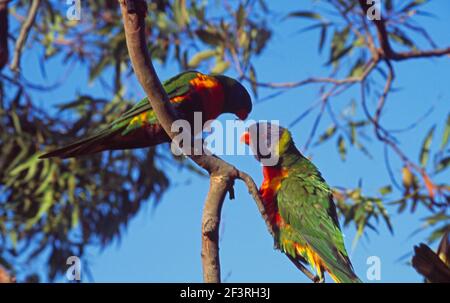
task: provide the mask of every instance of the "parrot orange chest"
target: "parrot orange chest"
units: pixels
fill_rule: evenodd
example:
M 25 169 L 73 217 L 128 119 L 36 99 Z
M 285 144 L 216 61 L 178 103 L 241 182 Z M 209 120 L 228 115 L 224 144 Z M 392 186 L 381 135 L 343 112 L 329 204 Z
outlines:
M 281 181 L 289 175 L 286 169 L 275 167 L 269 167 L 263 166 L 263 174 L 264 178 L 260 189 L 260 193 L 266 210 L 270 218 L 271 223 L 277 226 L 284 224 L 283 220 L 279 214 L 277 204 L 275 199 L 277 192 L 281 186 Z
M 263 183 L 260 189 L 260 193 L 262 197 L 265 209 L 270 219 L 271 224 L 279 229 L 290 230 L 292 227 L 284 221 L 279 212 L 278 209 L 276 198 L 277 193 L 281 186 L 282 181 L 288 176 L 288 170 L 274 167 L 263 167 L 263 174 L 264 178 Z M 322 270 L 326 268 L 324 263 L 316 253 L 309 246 L 300 244 L 292 241 L 284 239 L 282 245 L 285 249 L 288 247 L 294 247 L 297 254 L 306 258 L 311 265 L 316 268 L 319 274 L 322 275 Z

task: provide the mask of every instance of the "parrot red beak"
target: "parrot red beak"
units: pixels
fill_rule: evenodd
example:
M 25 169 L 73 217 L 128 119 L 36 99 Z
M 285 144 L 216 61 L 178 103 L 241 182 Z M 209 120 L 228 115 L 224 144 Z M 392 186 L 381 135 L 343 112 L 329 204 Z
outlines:
M 248 145 L 250 144 L 250 133 L 248 132 L 244 132 L 240 139 L 241 144 L 242 143 L 246 143 L 244 144 Z

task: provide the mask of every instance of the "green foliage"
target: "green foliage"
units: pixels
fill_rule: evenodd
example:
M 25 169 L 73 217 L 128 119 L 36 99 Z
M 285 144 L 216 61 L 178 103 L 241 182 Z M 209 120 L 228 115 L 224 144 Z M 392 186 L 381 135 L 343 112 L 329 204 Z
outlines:
M 422 118 L 405 129 L 390 131 L 385 129 L 380 118 L 387 101 L 394 89 L 389 83 L 394 78 L 390 69 L 394 70 L 395 62 L 391 61 L 386 65 L 380 64 L 372 65 L 378 55 L 385 56 L 375 24 L 361 17 L 362 9 L 358 1 L 340 0 L 316 3 L 313 11 L 303 10 L 301 5 L 285 16 L 284 21 L 300 25 L 299 34 L 308 31 L 317 31 L 319 52 L 326 51 L 325 64 L 330 70 L 328 79 L 347 79 L 345 83 L 322 81 L 319 90 L 323 102 L 328 102 L 326 109 L 318 103 L 316 107 L 320 108 L 315 121 L 320 121 L 322 116 L 328 114 L 332 121 L 331 125 L 326 126 L 315 135 L 318 124 L 313 125 L 310 140 L 314 140 L 313 148 L 333 141 L 341 161 L 347 161 L 353 147 L 372 159 L 371 151 L 378 146 L 370 143 L 375 141 L 384 146 L 385 151 L 384 160 L 391 183 L 380 188 L 378 195 L 363 196 L 359 185 L 356 189 L 348 188 L 336 190 L 336 197 L 338 208 L 345 219 L 345 226 L 353 222 L 358 232 L 355 241 L 368 229 L 375 230 L 379 217 L 383 218 L 390 230 L 392 229 L 386 209 L 387 206 L 403 214 L 407 209 L 415 213 L 419 205 L 430 211 L 430 217 L 424 219 L 426 223 L 419 230 L 431 229 L 428 240 L 434 241 L 450 228 L 448 217 L 450 194 L 448 183 L 439 183 L 436 179 L 448 172 L 450 160 L 448 146 L 450 130 L 450 120 L 448 116 L 443 128 L 438 124 L 431 127 L 418 146 L 418 154 L 410 155 L 416 151 L 403 151 L 400 142 L 396 137 L 398 133 L 417 130 Z M 415 17 L 421 15 L 430 16 L 423 9 L 424 5 L 430 1 L 389 1 L 383 1 L 381 13 L 391 48 L 397 52 L 427 49 L 423 42 L 433 48 L 438 48 L 426 28 L 416 22 Z M 353 99 L 338 115 L 335 111 L 333 98 L 356 84 L 361 87 L 352 91 L 356 97 L 361 91 L 361 100 Z M 397 156 L 404 168 L 400 170 L 393 168 L 389 151 Z M 300 114 L 301 120 L 313 111 L 313 107 Z M 442 139 L 438 142 L 437 136 L 440 129 L 442 129 Z M 378 108 L 371 108 L 369 104 L 377 104 Z M 397 179 L 402 179 L 402 185 L 398 184 Z
M 430 152 L 430 148 L 432 141 L 435 128 L 436 127 L 432 127 L 427 134 L 422 145 L 422 146 L 419 157 L 419 163 L 424 167 L 426 166 L 428 161 Z
M 341 214 L 343 215 L 344 219 L 343 225 L 346 226 L 353 222 L 357 231 L 357 233 L 353 241 L 353 246 L 354 248 L 358 240 L 363 234 L 367 228 L 377 232 L 377 228 L 372 221 L 373 219 L 377 224 L 382 219 L 391 233 L 393 233 L 393 228 L 387 211 L 383 203 L 383 198 L 387 195 L 389 195 L 391 191 L 389 186 L 381 187 L 379 197 L 372 197 L 363 195 L 360 187 L 353 189 L 334 189 L 334 195 L 337 207 Z
M 99 245 L 103 247 L 119 237 L 131 218 L 147 203 L 157 203 L 170 184 L 163 166 L 180 166 L 199 173 L 197 168 L 179 158 L 174 158 L 166 147 L 131 151 L 108 152 L 92 156 L 66 160 L 39 160 L 38 155 L 43 153 L 44 149 L 62 145 L 72 138 L 91 133 L 126 110 L 133 101 L 123 95 L 124 76 L 132 74 L 118 1 L 89 1 L 82 2 L 82 13 L 80 22 L 65 19 L 67 7 L 66 2 L 42 1 L 27 43 L 40 58 L 41 70 L 45 76 L 47 63 L 51 60 L 60 60 L 64 66 L 78 65 L 86 68 L 90 82 L 105 83 L 105 75 L 113 74 L 113 84 L 105 86 L 115 98 L 112 102 L 81 95 L 72 100 L 61 100 L 58 111 L 51 114 L 41 111 L 37 101 L 30 97 L 29 91 L 37 89 L 20 78 L 1 77 L 0 127 L 0 264 L 12 269 L 21 267 L 18 256 L 26 263 L 36 258 L 45 258 L 49 265 L 48 278 L 52 280 L 65 269 L 66 256 L 76 255 L 82 257 L 89 245 Z M 148 1 L 147 34 L 152 58 L 160 63 L 177 62 L 181 69 L 197 68 L 214 73 L 222 73 L 229 69 L 233 56 L 240 56 L 250 63 L 251 57 L 261 52 L 270 37 L 270 30 L 265 23 L 264 14 L 248 16 L 246 5 L 238 5 L 235 10 L 219 18 L 211 17 L 213 7 L 206 2 L 179 0 L 169 1 Z M 13 1 L 9 8 L 19 19 L 27 13 L 29 1 Z M 70 85 L 63 80 L 57 85 Z M 260 1 L 258 5 L 263 8 L 264 2 Z
M 109 103 L 104 100 L 81 97 L 64 105 L 58 115 L 76 111 L 83 113 L 89 112 L 96 113 L 90 117 L 79 115 L 77 119 L 65 126 L 61 120 L 36 111 L 31 105 L 20 102 L 7 102 L 1 109 L 0 115 L 1 125 L 0 140 L 2 147 L 0 151 L 0 245 L 3 258 L 8 259 L 26 252 L 31 259 L 44 251 L 48 254 L 49 276 L 51 280 L 64 269 L 67 256 L 74 255 L 81 256 L 88 245 L 95 244 L 104 246 L 120 235 L 130 219 L 140 210 L 145 201 L 151 200 L 158 201 L 170 184 L 162 168 L 155 162 L 161 162 L 160 152 L 168 152 L 163 148 L 156 150 L 118 152 L 63 161 L 58 159 L 46 160 L 38 160 L 38 155 L 42 154 L 43 147 L 63 143 L 61 126 L 68 127 L 64 131 L 66 138 L 75 137 L 82 125 L 84 131 L 96 128 L 110 117 L 115 115 L 122 106 L 115 104 L 114 109 L 108 108 Z M 143 165 L 149 169 L 142 170 Z
M 82 91 L 78 97 L 68 97 L 60 103 L 57 113 L 42 112 L 39 102 L 31 97 L 30 90 L 49 89 L 53 87 L 38 87 L 26 81 L 26 75 L 0 77 L 0 263 L 12 269 L 19 268 L 37 258 L 45 258 L 50 265 L 48 275 L 51 280 L 61 273 L 68 255 L 82 256 L 90 245 L 106 246 L 120 236 L 129 221 L 145 203 L 157 201 L 170 186 L 163 165 L 178 165 L 197 172 L 197 168 L 179 158 L 172 157 L 166 148 L 120 152 L 111 152 L 83 158 L 66 160 L 38 160 L 37 156 L 45 147 L 60 146 L 70 138 L 89 133 L 111 120 L 128 108 L 132 98 L 123 94 L 128 76 L 132 73 L 127 51 L 120 13 L 117 1 L 83 1 L 82 21 L 66 21 L 65 15 L 67 7 L 64 2 L 44 0 L 26 45 L 38 56 L 43 75 L 50 60 L 59 60 L 62 65 L 84 67 L 92 83 L 102 83 L 115 97 L 113 101 L 93 98 Z M 262 54 L 272 36 L 274 16 L 264 0 L 235 2 L 223 6 L 212 1 L 159 0 L 148 2 L 147 35 L 152 58 L 163 64 L 178 64 L 180 70 L 196 68 L 214 73 L 224 73 L 232 69 L 249 82 L 255 96 L 261 95 L 254 58 Z M 421 205 L 430 211 L 419 230 L 428 229 L 430 242 L 437 239 L 450 227 L 448 211 L 450 189 L 448 183 L 434 181 L 447 172 L 450 162 L 448 145 L 450 134 L 450 116 L 444 112 L 448 117 L 431 128 L 424 136 L 417 149 L 406 153 L 413 161 L 399 156 L 403 169 L 391 167 L 388 152 L 384 159 L 391 183 L 383 181 L 378 191 L 365 195 L 360 185 L 355 188 L 336 188 L 334 192 L 337 206 L 346 226 L 353 225 L 357 231 L 356 241 L 368 230 L 376 230 L 379 220 L 393 231 L 387 208 L 402 214 L 407 210 L 414 212 Z M 357 0 L 337 0 L 333 1 L 316 1 L 315 11 L 306 11 L 300 2 L 299 7 L 281 18 L 281 22 L 289 22 L 300 27 L 300 31 L 317 31 L 318 52 L 323 53 L 325 66 L 331 71 L 329 77 L 337 79 L 344 77 L 359 78 L 367 72 L 373 53 L 366 40 L 370 33 L 375 41 L 378 37 L 373 24 L 364 23 Z M 383 95 L 379 79 L 388 80 L 389 65 L 382 63 L 373 68 L 375 76 L 367 76 L 360 91 L 367 93 L 367 104 L 355 96 L 344 110 L 336 114 L 331 102 L 321 109 L 319 115 L 328 114 L 333 122 L 322 130 L 317 123 L 311 133 L 312 146 L 318 148 L 331 141 L 342 160 L 351 161 L 352 148 L 372 159 L 370 151 L 382 145 L 388 150 L 394 149 L 385 142 L 376 140 L 387 133 L 382 124 L 374 131 L 373 113 L 378 111 L 367 106 L 378 103 L 375 99 Z M 393 49 L 401 51 L 418 50 L 418 36 L 434 49 L 436 45 L 428 32 L 413 19 L 418 15 L 430 15 L 423 10 L 424 0 L 397 1 L 387 0 L 383 2 L 383 17 L 387 18 L 387 33 Z M 9 3 L 13 18 L 21 20 L 29 6 L 29 1 L 19 0 Z M 330 92 L 335 83 L 326 83 L 317 90 L 322 94 Z M 105 83 L 105 76 L 113 75 L 113 84 Z M 397 144 L 393 131 L 387 137 Z M 55 85 L 70 85 L 62 80 Z M 276 82 L 282 73 L 274 73 Z M 405 131 L 415 129 L 417 122 Z

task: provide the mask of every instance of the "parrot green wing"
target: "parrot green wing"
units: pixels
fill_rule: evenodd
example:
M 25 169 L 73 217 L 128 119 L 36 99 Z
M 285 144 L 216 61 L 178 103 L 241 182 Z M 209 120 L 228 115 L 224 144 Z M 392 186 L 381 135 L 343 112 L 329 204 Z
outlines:
M 159 125 L 158 121 L 149 102 L 147 96 L 106 127 L 86 138 L 83 138 L 61 148 L 56 149 L 40 156 L 39 158 L 59 157 L 65 158 L 94 153 L 108 149 L 138 148 L 157 144 L 165 140 L 166 136 L 164 131 L 153 131 L 155 138 L 149 138 L 143 126 L 154 125 Z M 197 77 L 198 73 L 194 71 L 189 71 L 177 75 L 162 83 L 163 87 L 167 93 L 170 99 L 183 96 L 189 92 L 191 88 L 190 82 Z M 178 102 L 174 104 L 175 110 L 183 102 Z
M 306 245 L 312 249 L 321 259 L 325 264 L 329 272 L 340 282 L 361 282 L 354 273 L 345 248 L 342 234 L 339 225 L 335 206 L 332 197 L 330 189 L 313 165 L 310 163 L 308 169 L 309 173 L 295 172 L 284 179 L 277 194 L 277 198 L 278 210 L 285 223 L 290 226 L 289 236 L 291 240 L 302 245 Z
M 188 71 L 180 74 L 171 78 L 167 80 L 162 83 L 164 89 L 168 95 L 170 100 L 179 96 L 182 96 L 189 92 L 191 88 L 190 81 L 197 77 L 197 72 L 192 71 Z M 110 126 L 115 127 L 122 127 L 130 122 L 134 118 L 145 112 L 149 111 L 153 111 L 147 97 L 146 97 L 139 102 L 130 109 L 121 115 L 117 120 L 113 121 Z M 156 116 L 152 114 L 146 122 L 153 123 L 157 122 Z M 174 107 L 176 108 L 178 104 L 175 102 Z

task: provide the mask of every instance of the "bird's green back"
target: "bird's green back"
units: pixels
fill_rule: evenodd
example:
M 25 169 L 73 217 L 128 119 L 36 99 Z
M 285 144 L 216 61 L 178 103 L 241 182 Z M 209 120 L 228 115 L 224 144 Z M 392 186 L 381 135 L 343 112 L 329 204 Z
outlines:
M 279 213 L 285 223 L 289 225 L 288 235 L 282 234 L 284 230 L 280 231 L 281 237 L 286 236 L 291 240 L 302 245 L 306 245 L 313 249 L 320 257 L 333 275 L 342 281 L 353 282 L 352 277 L 357 279 L 352 271 L 352 267 L 347 254 L 339 224 L 335 205 L 332 198 L 331 190 L 315 166 L 297 151 L 291 150 L 284 153 L 282 161 L 284 167 L 287 171 L 287 175 L 283 180 L 277 195 L 277 204 Z

